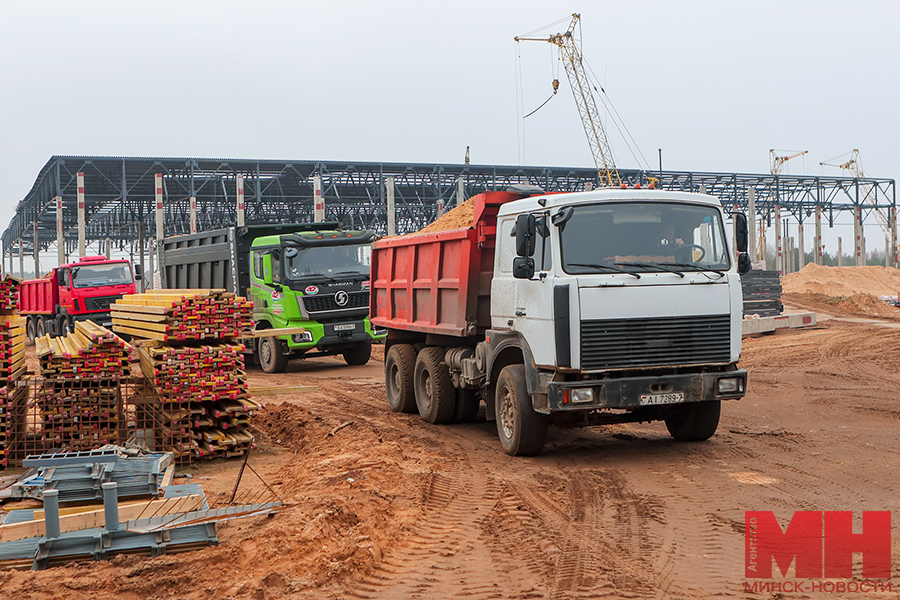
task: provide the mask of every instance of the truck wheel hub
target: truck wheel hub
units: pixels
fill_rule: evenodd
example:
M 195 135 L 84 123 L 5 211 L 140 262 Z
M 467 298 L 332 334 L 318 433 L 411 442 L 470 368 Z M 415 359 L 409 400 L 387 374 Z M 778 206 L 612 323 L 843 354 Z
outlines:
M 516 417 L 517 410 L 515 397 L 509 388 L 503 388 L 502 393 L 503 393 L 499 416 L 501 423 L 504 435 L 507 439 L 511 439 L 513 435 L 513 424 Z

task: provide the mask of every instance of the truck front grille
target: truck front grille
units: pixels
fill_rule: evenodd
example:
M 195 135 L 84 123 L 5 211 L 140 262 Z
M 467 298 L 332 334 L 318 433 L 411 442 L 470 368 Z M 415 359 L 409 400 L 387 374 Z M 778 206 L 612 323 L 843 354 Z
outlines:
M 601 320 L 585 321 L 581 322 L 581 362 L 583 370 L 595 370 L 612 368 L 647 367 L 706 363 L 721 363 L 730 361 L 730 315 L 705 315 L 704 316 Z
M 335 300 L 335 295 L 307 295 L 302 297 L 303 302 L 307 312 L 312 313 L 362 308 L 369 306 L 369 291 L 359 291 L 357 292 L 348 292 L 348 302 L 343 306 L 339 306 Z
M 115 295 L 109 296 L 87 298 L 84 300 L 85 304 L 85 309 L 88 311 L 109 310 L 111 304 L 115 302 L 123 296 L 120 295 Z

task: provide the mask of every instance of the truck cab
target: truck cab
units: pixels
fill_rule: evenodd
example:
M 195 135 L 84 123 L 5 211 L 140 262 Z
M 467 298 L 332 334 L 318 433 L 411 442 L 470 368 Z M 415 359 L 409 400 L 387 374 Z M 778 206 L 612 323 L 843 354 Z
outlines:
M 372 231 L 345 231 L 334 229 L 318 229 L 287 234 L 259 237 L 253 240 L 250 249 L 249 297 L 254 301 L 254 318 L 259 329 L 293 327 L 304 327 L 305 332 L 288 336 L 284 339 L 260 338 L 258 352 L 259 361 L 265 370 L 283 371 L 286 360 L 291 356 L 320 355 L 341 355 L 349 365 L 365 364 L 370 359 L 372 342 L 385 339 L 386 331 L 373 329 L 369 320 L 370 243 L 375 239 Z

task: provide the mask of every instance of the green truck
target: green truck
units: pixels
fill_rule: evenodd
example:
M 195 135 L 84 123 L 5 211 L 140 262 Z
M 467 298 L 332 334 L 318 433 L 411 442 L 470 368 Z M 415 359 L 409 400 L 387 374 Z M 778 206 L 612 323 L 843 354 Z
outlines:
M 291 357 L 339 355 L 350 365 L 363 365 L 370 359 L 372 344 L 385 338 L 386 330 L 373 329 L 369 319 L 370 249 L 376 235 L 373 231 L 342 231 L 337 222 L 320 222 L 234 227 L 166 238 L 159 252 L 162 288 L 171 289 L 222 288 L 253 300 L 256 329 L 305 328 L 304 332 L 248 339 L 247 350 L 266 373 L 284 372 Z

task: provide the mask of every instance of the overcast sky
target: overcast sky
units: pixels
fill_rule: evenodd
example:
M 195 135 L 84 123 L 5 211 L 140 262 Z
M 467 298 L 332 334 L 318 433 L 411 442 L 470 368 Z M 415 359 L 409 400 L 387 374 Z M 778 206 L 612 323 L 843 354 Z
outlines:
M 42 167 L 53 154 L 298 159 L 461 163 L 469 145 L 473 164 L 591 166 L 591 157 L 570 91 L 549 43 L 514 43 L 513 38 L 580 11 L 582 18 L 584 55 L 652 169 L 662 148 L 664 169 L 767 173 L 769 148 L 810 153 L 786 164 L 788 174 L 840 174 L 818 164 L 858 148 L 868 176 L 897 178 L 900 98 L 900 2 L 775 1 L 590 2 L 570 5 L 526 0 L 515 2 L 242 2 L 219 1 L 82 2 L 4 2 L 0 22 L 0 227 L 5 228 Z M 550 95 L 552 78 L 561 79 L 560 93 L 524 124 L 524 158 L 517 105 L 517 53 L 520 57 L 524 109 L 533 110 Z M 639 167 L 619 135 L 610 127 L 610 139 L 620 167 Z M 546 33 L 566 30 L 566 21 Z

